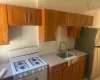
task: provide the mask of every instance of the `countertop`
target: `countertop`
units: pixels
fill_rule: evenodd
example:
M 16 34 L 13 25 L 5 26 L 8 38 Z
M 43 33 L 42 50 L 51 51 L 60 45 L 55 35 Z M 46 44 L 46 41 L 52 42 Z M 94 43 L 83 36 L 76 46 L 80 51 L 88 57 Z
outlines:
M 4 75 L 4 79 L 7 80 L 5 79 L 9 80 L 11 79 L 7 79 L 12 77 L 12 72 L 9 61 L 5 61 L 7 62 L 1 62 L 0 65 L 0 71 L 2 71 L 2 69 L 6 68 L 7 69 L 7 73 Z
M 40 57 L 42 58 L 42 59 L 48 63 L 51 67 L 61 63 L 64 63 L 65 61 L 65 60 L 61 58 L 56 55 L 57 53 L 56 51 L 55 53 L 51 53 Z M 10 66 L 9 59 L 8 61 L 0 63 L 0 72 L 3 68 L 7 68 L 7 72 L 4 76 L 4 80 L 12 80 L 13 76 L 12 78 L 12 71 Z M 71 53 L 79 57 L 86 55 L 87 53 L 77 50 L 74 49 L 68 52 Z
M 56 52 L 54 53 L 48 54 L 40 57 L 42 58 L 42 59 L 48 63 L 50 67 L 60 64 L 65 62 L 67 61 L 61 58 L 56 55 L 58 53 Z M 87 53 L 74 49 L 70 50 L 72 51 L 68 51 L 68 52 L 73 54 L 78 57 L 80 57 L 86 55 Z

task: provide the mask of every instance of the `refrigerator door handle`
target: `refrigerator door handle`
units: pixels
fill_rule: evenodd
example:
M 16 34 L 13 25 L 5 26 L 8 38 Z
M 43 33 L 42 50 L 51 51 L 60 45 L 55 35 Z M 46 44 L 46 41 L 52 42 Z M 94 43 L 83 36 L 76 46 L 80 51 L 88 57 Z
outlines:
M 100 46 L 94 46 L 92 47 L 99 48 L 100 48 Z

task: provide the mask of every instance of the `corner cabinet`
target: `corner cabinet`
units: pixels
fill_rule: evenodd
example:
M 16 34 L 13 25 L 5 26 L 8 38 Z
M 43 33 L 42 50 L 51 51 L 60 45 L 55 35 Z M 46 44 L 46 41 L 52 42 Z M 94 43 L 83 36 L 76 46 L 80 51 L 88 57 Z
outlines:
M 8 29 L 7 16 L 7 12 L 6 5 L 4 4 L 0 4 L 0 45 L 3 45 L 8 44 Z
M 69 67 L 67 62 L 51 67 L 49 67 L 49 79 L 47 80 L 83 80 L 81 79 L 85 77 L 86 61 L 86 56 L 79 57 L 79 60 L 75 63 L 70 66 Z
M 70 25 L 67 24 L 68 26 L 67 26 L 67 36 L 72 38 L 76 38 L 81 36 L 81 29 L 83 26 L 92 26 L 93 25 L 93 16 L 82 15 L 82 14 L 74 14 L 73 12 L 74 16 L 73 17 L 70 17 L 70 21 L 69 21 L 69 19 L 67 19 L 67 23 L 69 23 L 71 21 Z M 67 15 L 68 16 L 68 15 Z M 68 17 L 67 18 L 68 18 Z M 73 19 L 74 19 L 74 20 Z M 73 20 L 73 21 L 72 21 Z M 72 22 L 73 22 L 73 23 Z
M 42 21 L 41 19 L 42 23 L 42 26 L 39 27 L 39 40 L 42 41 L 54 41 L 55 39 L 56 27 L 54 25 L 54 11 L 52 10 L 46 9 L 42 9 Z
M 41 10 L 40 9 L 30 8 L 21 7 L 19 6 L 15 6 L 7 5 L 8 17 L 8 24 L 11 26 L 17 26 L 30 25 L 41 25 Z

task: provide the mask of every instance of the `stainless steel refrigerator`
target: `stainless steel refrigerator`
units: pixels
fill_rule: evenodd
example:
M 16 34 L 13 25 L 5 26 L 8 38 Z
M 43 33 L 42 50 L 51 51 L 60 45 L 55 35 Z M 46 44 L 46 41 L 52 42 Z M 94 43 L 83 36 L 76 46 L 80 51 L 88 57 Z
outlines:
M 76 38 L 75 43 L 75 48 L 84 52 L 88 53 L 87 57 L 86 72 L 86 77 L 90 80 L 95 78 L 99 76 L 100 74 L 100 29 L 96 28 L 92 28 L 84 27 L 82 29 L 81 37 L 80 38 Z

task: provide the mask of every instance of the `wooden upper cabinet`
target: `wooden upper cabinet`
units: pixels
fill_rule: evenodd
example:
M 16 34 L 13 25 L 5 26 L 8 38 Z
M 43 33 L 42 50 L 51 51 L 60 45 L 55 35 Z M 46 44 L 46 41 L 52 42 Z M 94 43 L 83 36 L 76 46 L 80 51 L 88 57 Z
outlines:
M 82 26 L 82 15 L 80 14 L 75 14 L 75 26 Z
M 27 20 L 27 24 L 30 25 L 39 25 L 40 27 L 41 23 L 41 10 L 40 9 L 28 8 L 27 9 L 27 16 L 26 14 Z
M 8 43 L 8 30 L 7 17 L 7 12 L 6 5 L 4 4 L 0 4 L 0 45 L 3 45 Z
M 40 9 L 28 8 L 17 6 L 13 6 L 9 5 L 7 6 L 8 16 L 8 24 L 11 26 L 17 26 L 30 25 L 39 25 L 40 27 L 41 23 L 41 10 Z
M 52 10 L 46 9 L 42 9 L 42 26 L 39 27 L 39 37 L 40 41 L 54 41 L 55 40 L 55 36 L 56 28 L 54 25 L 54 11 Z
M 64 12 L 58 11 L 54 11 L 54 24 L 56 27 L 61 26 L 65 26 L 66 24 L 65 25 L 66 19 L 66 13 Z
M 68 26 L 67 29 L 67 36 L 73 38 L 75 37 L 75 27 L 73 26 Z
M 93 16 L 88 16 L 87 19 L 87 26 L 92 26 L 93 24 Z
M 8 24 L 12 26 L 18 26 L 25 25 L 27 21 L 26 16 L 26 8 L 17 6 L 13 6 L 9 5 L 7 6 L 8 16 Z
M 82 27 L 85 26 L 87 26 L 87 22 L 88 16 L 86 15 L 82 15 L 81 23 Z
M 75 14 L 73 13 L 66 13 L 66 25 L 69 26 L 75 26 Z
M 75 32 L 74 37 L 77 38 L 81 36 L 81 26 L 75 26 Z

